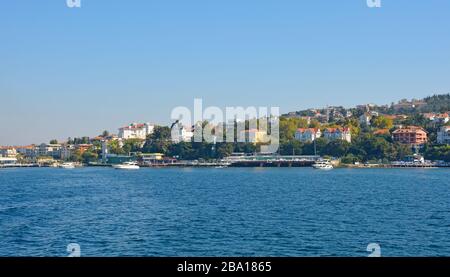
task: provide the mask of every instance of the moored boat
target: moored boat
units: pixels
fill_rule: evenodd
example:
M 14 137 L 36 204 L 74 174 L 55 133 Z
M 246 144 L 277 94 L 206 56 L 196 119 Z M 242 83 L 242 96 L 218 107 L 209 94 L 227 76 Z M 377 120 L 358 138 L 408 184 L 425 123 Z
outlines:
M 125 163 L 114 165 L 113 164 L 113 168 L 117 169 L 130 170 L 135 170 L 140 169 L 136 162 L 123 162 Z
M 68 162 L 64 162 L 66 163 L 63 163 L 58 166 L 59 168 L 68 169 L 74 169 L 75 167 L 74 163 Z
M 320 160 L 318 161 L 317 161 L 312 165 L 314 169 L 329 170 L 333 169 L 334 168 L 330 161 L 328 160 Z

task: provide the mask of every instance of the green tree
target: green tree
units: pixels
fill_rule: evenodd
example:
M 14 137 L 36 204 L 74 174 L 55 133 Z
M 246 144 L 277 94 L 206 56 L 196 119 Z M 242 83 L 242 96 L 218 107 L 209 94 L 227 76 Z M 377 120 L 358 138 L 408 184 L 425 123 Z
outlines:
M 98 154 L 90 150 L 86 150 L 82 155 L 82 159 L 84 163 L 94 162 L 98 160 Z
M 321 125 L 319 121 L 315 119 L 312 119 L 310 122 L 309 127 L 312 128 L 320 128 Z
M 394 145 L 381 136 L 374 136 L 369 133 L 367 133 L 355 139 L 352 145 L 349 149 L 349 153 L 350 153 L 364 161 L 377 160 L 395 160 L 397 156 L 397 150 Z
M 89 137 L 83 137 L 81 138 L 74 138 L 73 143 L 74 144 L 88 144 L 90 140 Z
M 52 139 L 52 141 L 51 139 L 49 143 L 52 144 L 58 144 L 58 141 L 56 139 Z
M 341 162 L 345 164 L 354 164 L 356 162 L 360 162 L 361 160 L 361 158 L 352 154 L 347 154 L 346 156 L 341 159 Z
M 136 152 L 142 151 L 141 150 L 142 141 L 141 139 L 137 139 L 133 138 L 135 139 L 128 139 L 124 141 L 123 146 L 122 148 L 125 153 Z
M 299 118 L 291 118 L 281 117 L 279 123 L 280 140 L 281 142 L 286 141 L 290 141 L 294 140 L 295 134 L 298 128 L 307 128 L 308 126 L 307 122 L 305 119 Z
M 429 122 L 422 114 L 416 113 L 409 117 L 405 120 L 403 122 L 404 125 L 423 126 L 424 128 Z
M 283 155 L 301 155 L 303 152 L 303 145 L 300 141 L 294 140 L 293 141 L 285 142 L 280 145 L 280 154 Z
M 389 129 L 393 128 L 393 120 L 390 118 L 383 116 L 377 116 L 379 117 L 375 117 L 372 121 L 372 126 L 376 128 L 383 129 Z
M 110 141 L 108 145 L 109 147 L 110 153 L 120 155 L 125 154 L 125 152 L 120 145 L 118 140 L 112 140 L 114 141 Z
M 216 157 L 220 159 L 223 158 L 230 156 L 233 152 L 234 148 L 234 145 L 231 143 L 221 143 L 217 145 L 216 149 Z
M 442 160 L 446 162 L 450 162 L 450 145 L 438 145 L 434 146 L 428 146 L 426 147 L 424 155 L 426 159 L 431 160 Z
M 352 138 L 354 138 L 360 135 L 361 131 L 361 129 L 359 121 L 357 118 L 347 118 L 344 125 L 348 127 L 349 127 L 351 132 Z
M 159 153 L 168 154 L 170 148 L 172 144 L 171 139 L 171 130 L 169 127 L 163 126 L 155 126 L 154 132 L 150 135 L 148 136 L 146 140 L 143 148 L 143 152 L 148 153 Z
M 331 155 L 329 156 L 338 157 L 342 157 L 347 154 L 349 150 L 351 145 L 349 142 L 342 140 L 336 140 L 327 144 L 324 149 L 322 154 Z
M 257 146 L 252 143 L 246 143 L 240 142 L 234 144 L 234 151 L 232 152 L 241 153 L 248 153 L 248 154 L 257 152 L 258 148 Z
M 83 160 L 81 152 L 79 150 L 75 150 L 77 151 L 74 151 L 70 157 L 70 161 L 77 162 L 81 162 Z
M 403 160 L 405 157 L 413 154 L 413 152 L 410 146 L 408 145 L 407 145 L 396 143 L 395 145 L 394 143 L 395 151 L 395 160 Z
M 171 144 L 169 148 L 168 155 L 172 157 L 176 157 L 180 159 L 185 159 L 187 160 L 192 159 L 196 159 L 194 151 L 192 147 L 192 143 L 188 142 L 182 142 L 175 144 Z
M 323 155 L 325 152 L 326 147 L 328 143 L 327 139 L 323 138 L 318 138 L 313 142 L 309 142 L 304 144 L 302 150 L 302 155 L 315 155 L 315 150 L 316 148 L 317 155 Z
M 150 140 L 170 140 L 171 138 L 171 130 L 169 127 L 165 126 L 155 126 L 153 133 L 150 135 L 149 136 Z

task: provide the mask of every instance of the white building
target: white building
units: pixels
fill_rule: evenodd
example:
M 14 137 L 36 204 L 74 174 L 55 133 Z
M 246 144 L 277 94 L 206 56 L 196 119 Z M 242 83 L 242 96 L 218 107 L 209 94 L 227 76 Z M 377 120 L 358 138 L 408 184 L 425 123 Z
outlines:
M 379 115 L 380 114 L 376 111 L 371 111 L 369 112 L 371 116 L 378 117 Z
M 60 150 L 60 158 L 64 160 L 69 159 L 72 155 L 72 154 L 75 150 L 75 146 L 73 145 L 63 145 Z
M 119 132 L 118 137 L 121 139 L 146 139 L 148 135 L 152 134 L 154 130 L 154 126 L 149 123 L 137 124 L 139 123 L 133 123 L 128 126 L 123 127 L 119 128 Z
M 17 158 L 5 157 L 0 157 L 0 167 L 2 167 L 15 166 L 17 163 Z
M 438 114 L 434 120 L 435 123 L 441 124 L 445 124 L 449 122 L 450 120 L 449 114 L 448 113 L 444 113 L 442 114 Z
M 359 118 L 359 121 L 362 126 L 370 126 L 371 124 L 372 115 L 371 114 L 366 112 L 367 113 L 362 114 Z
M 324 137 L 329 140 L 331 141 L 336 140 L 344 140 L 350 143 L 351 141 L 351 133 L 350 128 L 346 127 L 348 128 L 326 128 L 324 132 Z
M 17 152 L 15 148 L 13 147 L 0 147 L 0 157 L 15 158 L 17 156 Z
M 194 135 L 194 133 L 191 128 L 185 127 L 180 125 L 178 126 L 174 126 L 172 129 L 171 138 L 174 143 L 185 142 L 191 142 L 192 138 Z
M 437 134 L 437 142 L 440 144 L 450 144 L 450 126 L 443 126 Z
M 17 152 L 21 154 L 25 157 L 29 158 L 33 158 L 36 157 L 37 153 L 37 149 L 35 145 L 30 145 L 26 146 L 20 146 L 16 148 Z
M 295 139 L 304 142 L 311 142 L 320 137 L 322 133 L 321 133 L 320 129 L 316 128 L 298 128 L 295 134 Z
M 435 113 L 425 113 L 423 114 L 424 118 L 425 118 L 433 122 L 434 123 L 441 124 L 445 124 L 449 122 L 450 121 L 450 117 L 448 113 L 437 114 Z
M 39 145 L 37 149 L 37 156 L 47 156 L 55 158 L 59 158 L 61 155 L 61 150 L 62 146 L 59 144 L 44 144 L 46 143 Z

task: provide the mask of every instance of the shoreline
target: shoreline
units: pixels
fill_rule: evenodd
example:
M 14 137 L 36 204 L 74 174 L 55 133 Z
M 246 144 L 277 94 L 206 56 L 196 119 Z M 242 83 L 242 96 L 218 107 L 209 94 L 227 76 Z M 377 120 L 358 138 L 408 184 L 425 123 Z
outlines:
M 237 168 L 314 168 L 311 166 L 249 166 L 230 166 L 208 165 L 181 165 L 170 164 L 166 165 L 156 165 L 152 166 L 144 165 L 140 166 L 141 169 L 147 168 L 154 169 L 181 168 L 207 168 L 214 169 Z M 449 165 L 442 166 L 430 165 L 410 165 L 406 166 L 388 165 L 352 165 L 342 164 L 334 167 L 334 169 L 446 169 L 450 168 Z M 57 166 L 50 166 L 28 165 L 16 165 L 12 166 L 0 166 L 0 170 L 3 169 L 10 169 L 47 168 L 64 169 Z M 81 166 L 78 166 L 74 169 L 85 168 L 112 168 L 112 165 L 85 165 Z

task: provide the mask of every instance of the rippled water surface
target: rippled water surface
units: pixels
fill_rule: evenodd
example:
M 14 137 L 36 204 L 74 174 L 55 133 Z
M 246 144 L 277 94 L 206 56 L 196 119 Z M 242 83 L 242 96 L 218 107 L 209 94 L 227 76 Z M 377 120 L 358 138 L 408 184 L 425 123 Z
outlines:
M 0 169 L 0 256 L 67 256 L 66 247 L 68 243 L 79 243 L 82 256 L 367 256 L 366 248 L 369 243 L 380 243 L 383 256 L 450 256 L 450 169 L 366 169 L 362 170 L 338 169 L 326 172 L 306 168 L 240 169 L 144 169 L 137 171 L 121 171 L 108 168 L 84 168 L 71 170 L 44 168 L 27 169 Z

